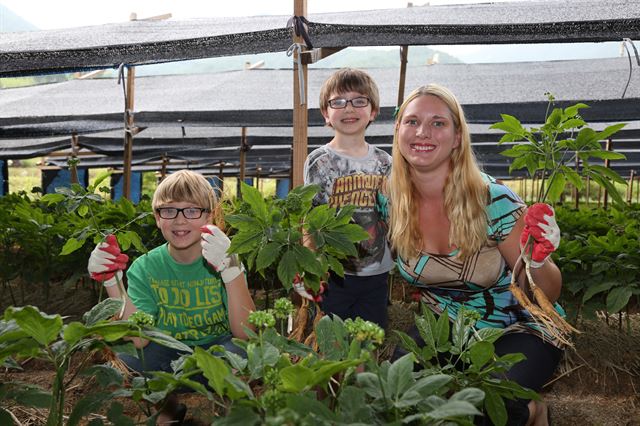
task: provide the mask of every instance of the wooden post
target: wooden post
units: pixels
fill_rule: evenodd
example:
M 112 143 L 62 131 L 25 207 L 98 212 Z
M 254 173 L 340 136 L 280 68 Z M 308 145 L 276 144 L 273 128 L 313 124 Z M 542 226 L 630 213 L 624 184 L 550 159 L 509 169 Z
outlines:
M 241 182 L 244 182 L 245 176 L 246 159 L 247 143 L 246 139 L 247 135 L 247 128 L 243 126 L 241 129 L 241 135 L 240 158 L 240 163 L 239 176 L 237 186 L 237 196 L 240 200 L 242 196 L 241 193 Z
M 134 91 L 135 69 L 134 67 L 127 67 L 126 88 L 126 100 L 125 109 L 126 125 L 124 135 L 123 166 L 123 197 L 130 199 L 131 191 L 131 177 L 133 136 L 134 122 L 133 114 L 134 106 Z
M 587 207 L 591 206 L 590 205 L 590 176 L 587 176 L 586 179 L 586 199 Z
M 222 194 L 224 189 L 224 173 L 223 175 L 225 163 L 224 161 L 220 163 L 219 168 L 219 184 L 220 194 Z
M 307 65 L 302 62 L 302 65 L 298 66 L 298 51 L 294 51 L 293 58 L 293 134 L 292 185 L 295 187 L 303 184 L 303 166 L 307 155 L 308 123 L 308 105 L 306 100 L 308 92 L 308 78 Z M 306 17 L 307 13 L 307 0 L 294 0 L 294 16 L 299 16 Z M 300 36 L 296 36 L 294 31 L 293 42 L 303 44 L 305 40 Z M 302 106 L 300 92 L 301 84 L 302 84 L 305 102 Z
M 608 207 L 608 192 L 606 188 L 604 189 L 604 193 L 603 208 L 606 210 Z M 612 140 L 613 139 L 609 138 L 606 143 L 606 151 L 611 151 L 612 144 Z M 609 168 L 610 160 L 605 158 L 604 163 L 604 167 Z
M 627 198 L 627 203 L 630 204 L 632 203 L 633 187 L 635 174 L 635 170 L 631 170 L 630 172 L 629 183 Z
M 399 107 L 402 103 L 404 99 L 405 86 L 406 82 L 406 74 L 408 51 L 408 46 L 403 44 L 400 48 L 400 74 L 398 92 L 397 105 L 395 106 Z
M 580 195 L 579 190 L 577 186 L 574 186 L 574 205 L 575 209 L 579 209 L 579 199 Z M 579 172 L 579 168 L 580 160 L 578 156 L 578 154 L 576 151 L 576 157 L 575 170 L 578 174 Z
M 69 163 L 70 173 L 70 177 L 71 183 L 79 183 L 77 168 L 78 160 L 77 156 L 79 151 L 78 144 L 78 135 L 74 132 L 71 137 L 71 160 Z
M 162 156 L 161 168 L 160 177 L 160 181 L 164 180 L 165 176 L 166 178 L 167 171 L 167 167 L 169 162 L 168 158 L 165 153 L 165 155 Z

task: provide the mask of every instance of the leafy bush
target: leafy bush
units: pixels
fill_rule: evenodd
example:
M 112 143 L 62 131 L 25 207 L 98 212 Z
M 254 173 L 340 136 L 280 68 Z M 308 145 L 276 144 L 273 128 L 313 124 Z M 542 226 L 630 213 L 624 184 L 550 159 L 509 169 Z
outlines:
M 582 208 L 578 210 L 567 208 L 557 208 L 558 222 L 563 234 L 560 246 L 554 256 L 563 274 L 563 305 L 573 308 L 573 316 L 577 317 L 582 314 L 592 318 L 597 310 L 604 310 L 611 315 L 625 310 L 630 304 L 637 303 L 640 299 L 640 205 L 608 210 Z

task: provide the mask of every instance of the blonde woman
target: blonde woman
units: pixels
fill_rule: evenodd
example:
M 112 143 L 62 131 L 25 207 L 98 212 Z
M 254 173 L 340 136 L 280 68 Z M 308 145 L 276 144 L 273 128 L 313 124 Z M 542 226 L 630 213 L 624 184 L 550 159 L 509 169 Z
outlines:
M 562 286 L 560 270 L 548 257 L 559 243 L 559 232 L 550 207 L 539 203 L 528 212 L 522 200 L 507 187 L 480 171 L 471 148 L 469 130 L 460 104 L 449 90 L 435 83 L 414 90 L 398 110 L 393 146 L 393 164 L 389 188 L 391 197 L 390 242 L 397 255 L 397 265 L 402 276 L 419 290 L 422 301 L 438 315 L 447 309 L 450 318 L 455 320 L 461 307 L 475 310 L 481 315 L 477 326 L 503 328 L 507 331 L 496 343 L 496 353 L 501 354 L 523 352 L 528 358 L 510 369 L 508 378 L 538 392 L 552 375 L 561 357 L 563 345 L 548 335 L 518 303 L 509 289 L 511 273 L 521 251 L 521 239 L 525 240 L 530 234 L 535 236 L 533 277 L 551 301 L 556 302 Z M 549 411 L 543 402 L 518 400 L 506 401 L 510 425 L 546 425 Z M 422 344 L 415 329 L 412 335 Z

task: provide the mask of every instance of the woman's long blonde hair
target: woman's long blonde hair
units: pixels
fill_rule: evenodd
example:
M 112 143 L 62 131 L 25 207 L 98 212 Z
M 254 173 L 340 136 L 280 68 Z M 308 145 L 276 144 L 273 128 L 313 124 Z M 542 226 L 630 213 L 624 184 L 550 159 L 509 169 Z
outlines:
M 411 179 L 410 165 L 402 155 L 398 146 L 399 127 L 407 105 L 417 97 L 429 95 L 436 96 L 447 105 L 451 113 L 456 131 L 460 134 L 460 145 L 451 152 L 451 171 L 445 182 L 444 193 L 444 207 L 451 224 L 449 236 L 449 243 L 459 248 L 459 255 L 463 260 L 480 249 L 487 242 L 487 219 L 486 210 L 488 190 L 472 150 L 468 126 L 460 104 L 454 95 L 445 87 L 435 84 L 430 84 L 418 88 L 411 93 L 399 108 L 395 126 L 392 156 L 393 160 L 389 190 L 391 200 L 390 229 L 390 237 L 391 245 L 402 258 L 407 259 L 419 255 L 423 247 L 419 221 L 418 191 Z

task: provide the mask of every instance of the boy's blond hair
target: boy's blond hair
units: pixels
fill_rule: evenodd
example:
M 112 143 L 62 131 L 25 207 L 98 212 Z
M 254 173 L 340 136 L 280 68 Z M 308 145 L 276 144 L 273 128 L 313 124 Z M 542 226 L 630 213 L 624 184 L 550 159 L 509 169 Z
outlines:
M 370 75 L 364 71 L 351 68 L 344 68 L 337 71 L 333 74 L 324 82 L 320 92 L 319 104 L 322 113 L 325 114 L 329 106 L 329 101 L 332 95 L 338 93 L 351 92 L 351 91 L 360 93 L 369 98 L 372 107 L 372 111 L 377 115 L 380 107 L 379 93 L 377 85 Z
M 223 223 L 221 207 L 214 190 L 210 183 L 201 174 L 188 170 L 181 170 L 171 174 L 161 181 L 153 195 L 152 204 L 152 208 L 154 212 L 157 208 L 169 203 L 176 202 L 187 202 L 209 210 L 211 212 L 213 223 L 220 227 Z

